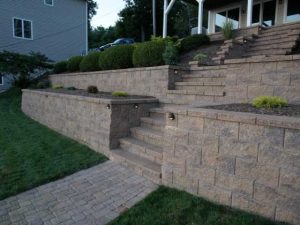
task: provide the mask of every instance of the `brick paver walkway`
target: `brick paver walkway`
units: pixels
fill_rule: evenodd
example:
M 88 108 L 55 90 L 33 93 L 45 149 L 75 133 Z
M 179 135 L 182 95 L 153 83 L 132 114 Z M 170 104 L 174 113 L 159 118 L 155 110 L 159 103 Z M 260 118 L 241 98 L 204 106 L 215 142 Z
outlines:
M 78 224 L 82 225 L 97 224 L 102 225 L 117 217 L 119 214 L 132 206 L 154 190 L 157 186 L 144 178 L 120 166 L 113 162 L 109 161 L 89 169 L 81 171 L 65 178 L 36 188 L 4 200 L 0 201 L 0 225 L 13 224 L 61 224 L 65 225 L 70 224 Z

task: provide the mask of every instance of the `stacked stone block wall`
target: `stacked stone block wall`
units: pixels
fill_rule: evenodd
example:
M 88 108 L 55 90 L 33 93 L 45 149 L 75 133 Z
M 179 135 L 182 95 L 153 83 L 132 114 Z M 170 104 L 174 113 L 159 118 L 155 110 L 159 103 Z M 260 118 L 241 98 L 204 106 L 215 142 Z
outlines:
M 89 146 L 94 150 L 109 156 L 110 150 L 118 147 L 120 138 L 125 137 L 129 134 L 130 128 L 139 126 L 141 117 L 146 117 L 149 113 L 149 109 L 157 106 L 157 99 L 146 99 L 114 100 L 77 96 L 55 93 L 41 91 L 23 90 L 22 101 L 22 109 L 25 114 L 43 124 L 65 135 Z M 137 103 L 138 108 L 134 107 Z M 107 106 L 111 107 L 108 110 Z
M 51 75 L 50 78 L 52 84 L 60 84 L 66 87 L 73 86 L 80 89 L 86 89 L 90 85 L 96 85 L 100 91 L 110 92 L 117 91 L 125 91 L 133 95 L 146 95 L 159 98 L 163 102 L 168 102 L 167 95 L 167 89 L 175 89 L 175 82 L 181 81 L 181 75 L 186 69 L 182 67 L 172 66 L 161 66 L 159 67 L 138 68 L 118 70 L 102 71 L 84 73 L 77 73 L 65 74 Z
M 201 109 L 191 109 L 186 111 L 182 110 L 176 114 L 174 121 L 168 120 L 165 132 L 166 144 L 164 150 L 162 172 L 163 184 L 184 190 L 216 202 L 262 215 L 278 221 L 284 221 L 299 225 L 300 217 L 300 131 L 300 124 L 299 119 L 295 118 L 272 116 L 265 116 L 253 114 Z

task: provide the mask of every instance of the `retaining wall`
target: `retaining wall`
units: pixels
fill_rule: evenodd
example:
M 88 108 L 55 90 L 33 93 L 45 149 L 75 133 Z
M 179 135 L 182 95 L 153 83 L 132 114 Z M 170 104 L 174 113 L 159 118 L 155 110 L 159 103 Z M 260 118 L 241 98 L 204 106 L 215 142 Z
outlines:
M 294 118 L 231 112 L 207 109 L 192 108 L 175 113 L 175 121 L 168 120 L 165 132 L 166 145 L 164 149 L 162 172 L 163 184 L 181 189 L 219 203 L 252 212 L 280 221 L 284 221 L 299 224 L 300 216 L 300 118 Z
M 137 68 L 118 70 L 102 71 L 83 73 L 76 73 L 52 75 L 50 77 L 52 84 L 60 84 L 66 87 L 73 86 L 80 89 L 86 89 L 90 85 L 96 85 L 100 91 L 112 92 L 117 90 L 121 91 L 125 91 L 133 95 L 146 95 L 158 98 L 163 102 L 168 102 L 167 95 L 167 89 L 174 89 L 176 81 L 180 81 L 182 72 L 187 69 L 182 67 L 174 66 L 160 66 L 158 67 Z
M 128 135 L 131 127 L 139 126 L 141 117 L 148 116 L 150 108 L 156 107 L 158 102 L 155 98 L 138 99 L 128 99 L 122 100 L 94 98 L 41 91 L 27 90 L 23 90 L 22 101 L 22 109 L 25 114 L 43 124 L 63 134 L 89 146 L 94 150 L 109 156 L 110 150 L 119 146 L 119 139 Z M 135 104 L 138 104 L 138 109 L 135 108 Z M 107 108 L 108 104 L 110 108 Z

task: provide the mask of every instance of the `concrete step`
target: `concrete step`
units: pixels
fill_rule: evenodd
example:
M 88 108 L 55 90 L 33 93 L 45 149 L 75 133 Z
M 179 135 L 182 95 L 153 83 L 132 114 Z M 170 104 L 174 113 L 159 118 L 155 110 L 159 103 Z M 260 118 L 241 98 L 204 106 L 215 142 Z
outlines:
M 207 87 L 216 86 L 224 86 L 224 82 L 216 80 L 216 81 L 199 82 L 176 82 L 175 85 L 178 86 L 209 86 Z
M 295 36 L 293 36 L 285 39 L 281 39 L 283 38 L 268 40 L 270 39 L 263 40 L 265 39 L 258 39 L 254 42 L 249 45 L 250 47 L 253 46 L 264 46 L 270 44 L 272 45 L 277 44 L 284 44 L 294 42 L 296 42 L 298 38 L 299 40 L 299 35 Z
M 190 76 L 183 76 L 182 79 L 183 77 L 183 82 L 195 82 L 200 83 L 215 82 L 219 82 L 224 83 L 225 81 L 225 76 L 215 77 L 201 77 L 200 75 L 200 77 L 196 75 L 192 75 Z
M 193 90 L 169 90 L 168 89 L 167 94 L 184 95 L 189 95 L 206 96 L 224 96 L 226 95 L 224 90 L 222 89 L 218 90 L 209 90 L 205 91 Z
M 260 32 L 265 33 L 280 32 L 289 31 L 293 29 L 300 29 L 300 23 L 298 22 L 291 24 L 284 24 L 275 26 L 268 28 L 263 29 L 263 30 Z
M 291 49 L 281 49 L 273 50 L 275 49 L 269 50 L 263 50 L 251 51 L 250 49 L 246 51 L 243 55 L 243 57 L 261 56 L 264 55 L 268 56 L 271 55 L 285 55 L 291 51 Z
M 202 93 L 203 95 L 207 95 L 207 93 L 223 93 L 224 89 L 224 86 L 176 86 L 176 90 L 186 90 L 189 94 L 189 92 L 194 93 L 192 92 Z
M 208 96 L 192 94 L 186 95 L 179 93 L 171 93 L 167 95 L 168 98 L 172 104 L 181 105 L 196 105 L 200 104 L 200 105 L 205 103 L 210 104 L 214 102 L 216 97 L 214 96 Z
M 273 50 L 283 49 L 287 49 L 291 48 L 290 49 L 295 46 L 296 42 L 295 41 L 293 42 L 283 43 L 273 44 L 271 41 L 269 44 L 263 45 L 258 45 L 254 44 L 248 47 L 250 48 L 246 49 L 249 51 L 264 50 L 268 50 L 275 49 Z
M 165 141 L 163 136 L 164 136 L 163 132 L 161 131 L 154 130 L 149 128 L 141 127 L 138 127 L 134 128 L 130 128 L 132 137 L 138 139 L 138 140 L 146 142 L 146 143 L 160 146 L 164 146 Z
M 225 65 L 220 65 L 206 66 L 192 65 L 190 68 L 190 73 L 196 71 L 203 71 L 201 72 L 207 71 L 220 70 L 225 69 L 228 67 Z
M 132 170 L 138 174 L 145 177 L 158 184 L 161 184 L 161 165 L 157 163 L 132 153 L 122 149 L 111 150 L 111 159 L 116 162 L 117 162 L 126 167 Z
M 126 138 L 120 139 L 120 147 L 125 150 L 132 153 L 148 159 L 155 162 L 159 164 L 162 164 L 163 154 L 163 148 L 160 146 L 149 144 L 139 140 L 132 138 L 128 137 L 130 138 Z
M 163 131 L 164 131 L 166 123 L 165 118 L 164 119 L 160 119 L 149 117 L 145 117 L 141 118 L 141 127 L 150 128 L 154 130 Z
M 152 108 L 149 110 L 150 114 L 150 118 L 155 119 L 161 120 L 165 121 L 165 115 L 164 111 L 160 108 Z
M 299 37 L 299 33 L 293 34 L 289 33 L 289 34 L 280 35 L 274 36 L 275 35 L 271 36 L 264 36 L 266 37 L 260 36 L 258 37 L 255 42 L 260 42 L 264 41 L 268 43 L 274 41 L 283 40 L 291 38 L 296 39 Z

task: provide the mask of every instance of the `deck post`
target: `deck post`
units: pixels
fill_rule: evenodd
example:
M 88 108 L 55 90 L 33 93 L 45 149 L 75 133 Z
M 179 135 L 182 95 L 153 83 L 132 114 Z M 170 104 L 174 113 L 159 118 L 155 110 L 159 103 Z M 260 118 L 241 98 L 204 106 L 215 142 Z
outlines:
M 253 5 L 253 0 L 248 0 L 247 9 L 247 27 L 250 27 L 252 25 L 252 21 Z
M 168 5 L 168 0 L 164 0 L 164 10 L 163 25 L 163 38 L 166 38 L 167 36 L 167 29 L 168 19 L 168 15 L 174 4 L 176 0 L 171 0 L 171 1 Z
M 204 0 L 197 0 L 198 2 L 198 34 L 202 34 L 203 17 L 203 8 Z

